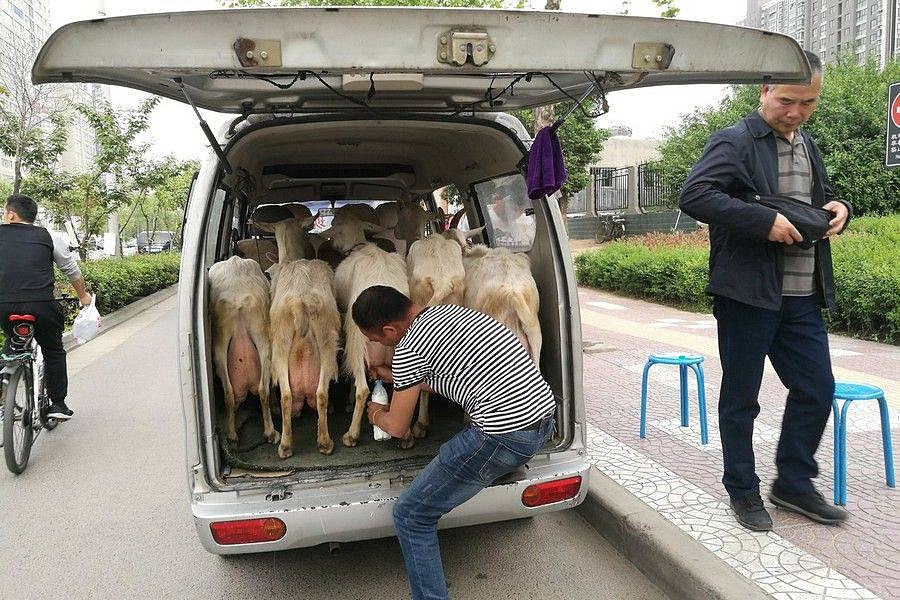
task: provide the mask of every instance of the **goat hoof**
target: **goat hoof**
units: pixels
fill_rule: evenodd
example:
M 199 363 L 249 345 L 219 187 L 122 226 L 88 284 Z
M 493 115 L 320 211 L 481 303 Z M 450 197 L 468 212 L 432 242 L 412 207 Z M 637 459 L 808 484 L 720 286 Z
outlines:
M 415 437 L 410 436 L 399 441 L 399 447 L 404 450 L 408 450 L 414 446 L 416 442 Z
M 325 443 L 321 442 L 318 443 L 317 446 L 319 452 L 324 455 L 331 455 L 334 449 L 334 445 L 331 439 L 328 439 Z
M 291 447 L 283 445 L 280 445 L 277 452 L 280 459 L 286 459 L 292 456 L 293 452 Z
M 342 442 L 344 446 L 350 447 L 354 447 L 357 445 L 358 439 L 356 436 L 351 436 L 351 433 L 347 433 L 342 436 Z
M 411 430 L 413 437 L 421 439 L 427 436 L 427 427 L 422 425 L 418 423 L 414 424 Z
M 280 432 L 274 431 L 269 434 L 265 435 L 266 440 L 271 444 L 279 444 L 281 437 Z
M 233 436 L 229 434 L 227 437 L 226 442 L 229 448 L 233 450 L 237 449 L 238 442 L 236 434 Z

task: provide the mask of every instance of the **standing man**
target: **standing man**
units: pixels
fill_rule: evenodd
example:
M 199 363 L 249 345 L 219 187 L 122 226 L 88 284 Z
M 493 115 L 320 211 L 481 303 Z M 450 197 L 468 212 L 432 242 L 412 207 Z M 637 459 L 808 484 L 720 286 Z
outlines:
M 392 367 L 375 367 L 373 375 L 394 384 L 390 407 L 368 402 L 368 421 L 397 438 L 406 437 L 420 390 L 433 390 L 461 406 L 473 422 L 440 447 L 438 455 L 426 466 L 394 504 L 393 515 L 414 600 L 448 599 L 437 534 L 438 519 L 497 479 L 519 468 L 533 458 L 554 431 L 555 400 L 551 389 L 513 332 L 491 317 L 477 311 L 454 305 L 423 307 L 393 288 L 377 285 L 362 291 L 351 308 L 352 318 L 369 340 L 395 348 Z
M 767 355 L 788 392 L 776 458 L 778 476 L 768 497 L 775 506 L 800 513 L 820 523 L 835 524 L 845 521 L 848 513 L 828 503 L 811 482 L 819 473 L 814 457 L 830 413 L 834 383 L 821 307 L 835 308 L 830 242 L 825 238 L 806 250 L 793 245 L 803 237 L 784 215 L 754 202 L 742 200 L 749 194 L 782 194 L 833 212 L 826 238 L 843 232 L 851 215 L 851 204 L 835 199 L 818 147 L 807 133 L 799 129 L 816 108 L 822 83 L 822 64 L 816 55 L 806 52 L 812 73 L 810 85 L 761 85 L 759 109 L 732 126 L 714 133 L 681 192 L 680 207 L 689 215 L 709 225 L 711 249 L 708 293 L 712 294 L 723 375 L 719 401 L 719 422 L 724 458 L 723 482 L 739 524 L 754 531 L 769 531 L 773 524 L 760 496 L 752 442 L 753 423 L 760 410 L 758 396 Z
M 59 302 L 53 300 L 55 278 L 53 268 L 54 263 L 67 275 L 83 307 L 91 304 L 91 297 L 86 291 L 85 283 L 77 263 L 63 240 L 53 237 L 45 228 L 34 225 L 38 209 L 37 205 L 29 196 L 18 194 L 9 197 L 6 201 L 3 214 L 3 223 L 0 227 L 0 322 L 6 338 L 4 353 L 8 353 L 12 331 L 8 317 L 12 314 L 30 314 L 36 316 L 35 337 L 44 355 L 47 393 L 51 403 L 47 416 L 59 420 L 68 420 L 74 415 L 65 402 L 67 391 L 66 354 L 62 342 L 65 314 Z

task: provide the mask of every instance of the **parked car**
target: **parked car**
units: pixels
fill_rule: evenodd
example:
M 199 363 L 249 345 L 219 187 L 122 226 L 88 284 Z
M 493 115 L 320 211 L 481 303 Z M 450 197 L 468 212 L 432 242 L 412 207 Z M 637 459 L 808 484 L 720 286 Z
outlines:
M 527 199 L 524 175 L 531 140 L 523 125 L 506 111 L 578 99 L 591 92 L 602 106 L 608 93 L 619 89 L 685 83 L 808 82 L 810 69 L 797 42 L 787 36 L 732 26 L 640 17 L 507 10 L 363 8 L 248 9 L 128 16 L 68 24 L 55 32 L 41 49 L 32 72 L 34 82 L 92 82 L 123 85 L 237 117 L 215 137 L 207 130 L 211 149 L 193 185 L 188 203 L 179 282 L 179 347 L 190 507 L 202 545 L 218 554 L 259 552 L 392 535 L 391 506 L 421 468 L 433 458 L 438 444 L 462 426 L 463 415 L 449 410 L 433 416 L 434 430 L 411 450 L 361 439 L 357 448 L 337 447 L 330 457 L 317 452 L 314 443 L 299 447 L 309 421 L 298 420 L 293 458 L 279 460 L 273 446 L 249 439 L 232 451 L 219 434 L 225 397 L 213 373 L 207 273 L 213 263 L 230 258 L 239 240 L 265 237 L 248 220 L 256 205 L 275 202 L 302 202 L 315 207 L 349 201 L 417 202 L 434 210 L 433 191 L 453 182 L 460 191 L 470 228 L 484 225 L 481 242 L 527 253 L 541 296 L 539 318 L 544 338 L 540 366 L 557 399 L 557 431 L 540 453 L 523 469 L 494 483 L 440 520 L 443 528 L 517 518 L 574 507 L 584 500 L 589 469 L 582 383 L 582 347 L 577 286 L 562 215 L 556 201 Z M 528 223 L 528 235 L 502 236 L 488 205 L 499 189 Z M 344 410 L 337 392 L 332 397 L 335 421 Z M 261 431 L 257 422 L 245 421 L 249 431 Z
M 174 241 L 174 232 L 170 231 L 157 231 L 151 234 L 147 231 L 137 232 L 135 239 L 136 243 L 137 253 L 141 254 L 150 253 L 157 253 L 172 250 Z

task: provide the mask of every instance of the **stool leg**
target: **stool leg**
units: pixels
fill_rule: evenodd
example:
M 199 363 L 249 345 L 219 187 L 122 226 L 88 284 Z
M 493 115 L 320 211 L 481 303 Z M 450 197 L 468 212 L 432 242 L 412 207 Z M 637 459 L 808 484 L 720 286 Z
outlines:
M 639 436 L 641 439 L 645 438 L 646 432 L 646 422 L 648 382 L 648 372 L 653 363 L 648 361 L 643 369 L 641 395 L 641 408 L 640 421 Z
M 889 488 L 895 487 L 894 471 L 890 425 L 888 410 L 886 399 L 882 396 L 878 400 L 880 411 L 882 435 L 886 482 Z
M 695 374 L 697 379 L 698 393 L 698 405 L 701 434 L 701 444 L 705 445 L 708 444 L 708 434 L 707 417 L 705 393 L 705 383 L 702 366 L 700 365 L 690 365 Z
M 840 448 L 841 470 L 841 488 L 840 503 L 842 506 L 846 505 L 847 491 L 847 456 L 846 433 L 846 423 L 849 406 L 853 400 L 846 400 L 841 408 L 840 423 L 841 430 L 840 435 Z
M 689 424 L 689 420 L 687 373 L 687 367 L 684 365 L 679 365 L 680 382 L 681 420 L 681 426 L 686 428 Z
M 840 482 L 841 474 L 840 451 L 840 411 L 837 402 L 834 398 L 832 401 L 833 417 L 833 470 L 834 474 L 833 485 L 833 497 L 835 506 L 840 504 Z

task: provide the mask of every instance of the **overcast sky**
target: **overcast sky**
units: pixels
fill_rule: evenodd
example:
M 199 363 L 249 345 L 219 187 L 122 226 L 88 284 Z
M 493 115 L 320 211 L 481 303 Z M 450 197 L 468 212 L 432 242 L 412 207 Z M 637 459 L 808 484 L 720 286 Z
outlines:
M 622 91 L 609 95 L 610 113 L 599 120 L 600 125 L 622 124 L 631 127 L 635 137 L 654 137 L 661 134 L 666 125 L 675 123 L 679 115 L 716 102 L 722 97 L 724 87 L 715 85 L 657 87 L 644 90 Z M 184 159 L 203 157 L 206 144 L 192 111 L 186 104 L 164 99 L 154 111 L 149 134 L 155 155 L 172 154 Z M 56 28 L 68 22 L 93 18 L 103 9 L 108 16 L 154 12 L 222 8 L 221 4 L 215 0 L 50 0 L 52 27 Z M 746 0 L 675 0 L 681 11 L 678 18 L 719 23 L 734 24 L 745 16 Z M 616 13 L 622 10 L 622 0 L 562 0 L 562 10 L 572 12 Z M 119 105 L 136 105 L 146 94 L 113 86 L 111 93 L 113 103 Z M 658 10 L 650 0 L 631 0 L 628 4 L 629 14 L 641 16 L 658 16 Z M 204 113 L 214 130 L 229 117 L 214 113 Z M 542 8 L 545 0 L 530 0 L 530 7 Z

